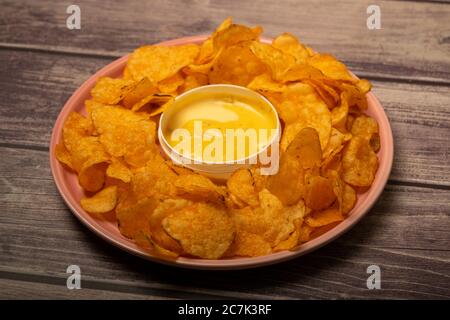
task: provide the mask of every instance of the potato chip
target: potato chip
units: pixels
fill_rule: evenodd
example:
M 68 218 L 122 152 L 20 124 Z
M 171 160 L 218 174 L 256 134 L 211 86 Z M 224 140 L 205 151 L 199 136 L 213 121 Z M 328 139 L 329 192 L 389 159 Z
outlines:
M 288 215 L 279 199 L 267 190 L 262 190 L 259 194 L 260 207 L 254 209 L 247 207 L 240 209 L 232 210 L 232 216 L 238 230 L 242 230 L 259 235 L 273 247 L 287 238 L 294 229 L 294 226 Z
M 155 136 L 156 124 L 152 121 L 141 115 L 136 114 L 129 110 L 115 106 L 103 106 L 105 107 L 93 110 L 92 117 L 94 125 L 99 135 L 99 141 L 104 146 L 108 153 L 115 157 L 125 157 L 126 162 L 128 157 L 132 157 L 136 154 L 142 154 L 147 150 L 151 150 L 154 144 Z
M 117 203 L 117 186 L 111 186 L 104 189 L 97 193 L 93 197 L 87 198 L 82 198 L 80 202 L 82 208 L 86 211 L 90 213 L 94 213 L 101 214 L 106 213 L 112 211 L 115 207 Z
M 265 64 L 266 64 L 271 71 L 273 79 L 278 80 L 282 80 L 284 73 L 295 64 L 295 58 L 292 56 L 283 52 L 283 51 L 277 49 L 268 44 L 253 41 L 250 45 L 250 50 Z
M 291 34 L 287 33 L 283 33 L 277 37 L 272 41 L 272 46 L 288 54 L 292 55 L 295 59 L 297 63 L 304 63 L 310 55 L 306 47 L 296 38 Z
M 266 241 L 259 235 L 244 231 L 240 230 L 241 231 L 237 231 L 236 236 L 234 241 L 228 250 L 224 255 L 225 257 L 240 256 L 254 257 L 266 255 L 271 253 L 272 251 L 270 244 Z
M 104 104 L 108 104 L 113 105 L 119 103 L 129 91 L 133 88 L 134 82 L 133 80 L 129 80 L 117 78 L 117 79 L 106 77 L 100 77 L 95 86 L 91 91 L 91 93 L 93 100 Z
M 290 250 L 294 248 L 298 245 L 299 241 L 300 233 L 300 228 L 303 222 L 303 219 L 298 219 L 294 220 L 295 229 L 287 239 L 282 241 L 276 246 L 273 249 L 274 253 L 275 252 L 286 250 Z
M 170 236 L 179 241 L 183 249 L 189 254 L 199 257 L 209 259 L 218 259 L 225 253 L 233 241 L 235 236 L 235 228 L 233 223 L 226 210 L 206 203 L 198 202 L 182 208 L 168 215 L 163 221 L 163 228 Z
M 314 212 L 305 219 L 305 222 L 311 227 L 319 227 L 327 225 L 336 222 L 342 221 L 344 218 L 338 209 L 334 208 L 330 208 L 323 210 Z
M 68 167 L 68 168 L 73 169 L 74 169 L 73 166 L 71 156 L 69 152 L 63 143 L 60 143 L 55 146 L 55 155 L 59 162 L 60 162 Z
M 303 243 L 309 241 L 311 236 L 312 231 L 313 233 L 314 228 L 305 223 L 303 223 L 299 229 L 299 240 L 298 238 L 299 243 Z
M 122 103 L 128 109 L 132 108 L 135 104 L 149 96 L 152 96 L 157 93 L 157 87 L 146 77 L 145 77 L 135 84 L 133 88 L 128 91 L 124 96 Z
M 230 24 L 229 26 L 220 31 L 213 35 L 213 44 L 214 52 L 217 53 L 222 49 L 236 45 L 243 42 L 247 42 L 252 41 L 258 39 L 262 31 L 260 27 L 251 28 L 241 25 L 234 24 Z
M 212 84 L 218 83 L 233 84 L 242 86 L 246 86 L 257 76 L 265 72 L 266 68 L 264 64 L 259 61 L 246 44 L 238 44 L 224 49 L 218 56 L 217 60 L 213 64 L 209 73 L 209 82 Z
M 295 122 L 287 125 L 284 129 L 280 145 L 282 150 L 286 150 L 287 147 L 301 129 L 308 127 L 315 129 L 318 132 L 322 149 L 323 150 L 326 146 L 330 137 L 331 129 L 331 115 L 327 106 L 317 95 L 312 87 L 306 84 L 299 83 L 294 85 L 289 86 L 288 90 L 283 93 L 284 98 L 292 101 L 298 105 L 298 115 Z
M 243 203 L 239 206 L 249 205 L 253 207 L 259 206 L 259 202 L 258 195 L 255 189 L 255 181 L 252 174 L 251 169 L 243 168 L 235 171 L 232 175 L 227 181 L 228 190 L 234 197 L 238 199 L 239 203 Z
M 153 83 L 157 83 L 172 76 L 184 67 L 192 63 L 193 63 L 199 52 L 199 46 L 192 44 L 186 44 L 188 45 L 174 46 L 162 46 L 154 45 L 144 46 L 137 49 L 131 54 L 127 64 L 128 71 L 135 81 L 139 81 L 146 77 Z
M 333 79 L 340 80 L 344 80 L 352 82 L 356 79 L 351 75 L 346 67 L 343 63 L 339 61 L 333 56 L 329 54 L 316 54 L 308 59 L 308 63 L 314 67 L 318 69 L 325 75 Z
M 378 165 L 378 158 L 366 139 L 356 136 L 351 139 L 349 143 L 344 149 L 342 162 L 343 168 L 343 172 L 342 176 L 345 182 L 346 182 L 353 186 L 362 187 L 370 186 L 374 180 Z
M 184 80 L 184 83 L 178 88 L 179 92 L 179 93 L 183 93 L 187 91 L 200 86 L 207 85 L 209 81 L 208 76 L 205 74 L 200 73 L 196 72 L 191 72 L 193 73 L 188 74 Z
M 208 178 L 204 176 L 197 174 L 188 174 L 184 175 L 180 175 L 174 182 L 174 185 L 176 189 L 177 196 L 181 197 L 195 201 L 208 201 L 218 203 L 223 203 L 225 200 L 225 193 Z
M 287 86 L 274 81 L 269 73 L 264 73 L 255 77 L 247 86 L 249 88 L 253 90 L 262 92 L 263 93 L 268 91 L 269 92 L 283 92 L 286 90 Z
M 372 118 L 368 116 L 364 115 L 359 115 L 361 116 L 356 117 L 352 125 L 351 132 L 354 136 L 358 136 L 367 140 L 374 151 L 377 152 L 380 147 L 380 141 L 378 123 Z
M 330 180 L 324 177 L 320 176 L 311 176 L 306 178 L 305 191 L 304 199 L 307 207 L 316 210 L 322 210 L 330 206 L 336 200 L 336 196 L 333 190 L 332 184 Z
M 141 235 L 151 236 L 150 228 L 150 219 L 155 209 L 159 204 L 159 199 L 152 197 L 145 197 L 138 199 L 134 194 L 130 193 L 124 200 L 119 202 L 116 208 L 116 215 L 120 232 L 125 236 L 133 239 Z
M 344 215 L 348 213 L 352 210 L 356 203 L 357 198 L 355 190 L 349 185 L 345 183 L 343 183 L 343 194 L 341 206 L 341 211 Z
M 319 166 L 322 158 L 322 152 L 319 138 L 318 134 L 316 130 L 312 128 L 306 127 L 299 131 L 286 149 L 286 153 L 298 159 L 304 170 L 305 169 L 311 169 Z
M 182 199 L 167 199 L 159 204 L 151 215 L 149 220 L 149 224 L 151 232 L 151 239 L 158 244 L 164 248 L 171 251 L 179 254 L 183 252 L 183 249 L 179 243 L 179 242 L 169 235 L 163 226 L 163 222 L 165 218 L 174 213 L 178 213 L 184 208 L 192 205 L 192 202 Z
M 184 79 L 181 73 L 182 72 L 178 72 L 176 73 L 170 77 L 160 81 L 157 86 L 159 90 L 163 93 L 169 93 L 176 92 L 178 88 L 179 87 L 184 84 Z
M 90 136 L 93 131 L 92 125 L 90 121 L 78 113 L 74 112 L 71 112 L 65 121 L 63 128 L 63 141 L 66 148 L 70 153 L 77 144 L 80 138 L 86 137 Z
M 109 165 L 107 169 L 106 174 L 110 177 L 118 179 L 126 183 L 130 182 L 133 175 L 131 171 L 124 162 L 124 161 L 119 158 L 112 157 L 111 161 L 113 161 Z
M 300 200 L 304 192 L 304 170 L 300 161 L 295 156 L 288 154 L 282 154 L 280 158 L 279 170 L 277 174 L 269 176 L 267 182 L 267 189 L 277 197 L 286 206 L 295 204 Z
M 100 143 L 98 137 L 90 136 L 85 137 L 80 137 L 72 147 L 71 154 L 71 158 L 73 167 L 75 171 L 80 172 L 83 167 L 87 167 L 85 165 L 86 162 L 90 161 L 91 165 L 98 163 L 105 162 L 109 161 L 110 157 L 105 150 L 104 146 Z

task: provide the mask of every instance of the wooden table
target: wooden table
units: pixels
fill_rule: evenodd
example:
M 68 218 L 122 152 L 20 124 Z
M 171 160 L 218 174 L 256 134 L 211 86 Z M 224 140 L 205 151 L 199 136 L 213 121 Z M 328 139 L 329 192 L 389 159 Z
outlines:
M 443 1 L 280 1 L 232 0 L 152 1 L 37 1 L 2 1 L 0 22 L 0 298 L 63 298 L 100 299 L 235 298 L 299 299 L 322 298 L 425 298 L 450 299 L 450 4 Z M 52 127 L 61 108 L 76 88 L 98 69 L 141 45 L 184 36 L 208 33 L 229 14 L 236 22 L 264 27 L 266 37 L 289 31 L 319 51 L 331 52 L 346 63 L 358 76 L 370 79 L 391 121 L 395 142 L 395 157 L 393 171 L 383 194 L 366 218 L 340 239 L 313 253 L 289 262 L 259 269 L 227 272 L 211 272 L 177 269 L 145 261 L 123 252 L 98 238 L 79 222 L 68 210 L 54 185 L 49 166 L 49 141 Z M 66 289 L 66 268 L 73 264 L 79 265 L 82 273 L 82 290 Z M 66 7 L 73 3 L 81 7 L 81 30 L 67 30 L 66 25 Z M 381 30 L 368 30 L 366 7 L 373 2 L 381 7 Z M 367 268 L 370 264 L 381 267 L 381 290 L 370 290 L 366 288 Z

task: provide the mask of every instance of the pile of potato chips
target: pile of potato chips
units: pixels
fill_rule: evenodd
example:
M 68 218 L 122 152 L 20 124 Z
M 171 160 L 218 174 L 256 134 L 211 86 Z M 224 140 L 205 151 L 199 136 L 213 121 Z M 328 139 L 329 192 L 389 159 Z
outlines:
M 105 214 L 115 214 L 121 233 L 156 254 L 170 258 L 181 256 L 215 259 L 239 256 L 260 256 L 283 250 L 291 250 L 331 229 L 346 217 L 356 203 L 358 191 L 364 191 L 372 184 L 378 167 L 377 152 L 380 147 L 377 121 L 364 114 L 367 104 L 365 95 L 372 87 L 368 81 L 355 79 L 343 64 L 330 55 L 317 53 L 286 32 L 268 44 L 258 41 L 262 30 L 235 24 L 228 17 L 202 45 L 163 46 L 151 45 L 138 48 L 130 56 L 122 78 L 100 78 L 91 93 L 92 98 L 85 102 L 87 117 L 74 112 L 66 119 L 63 131 L 63 141 L 56 146 L 56 155 L 60 162 L 78 174 L 79 183 L 86 193 L 80 204 L 86 211 L 99 217 Z M 156 132 L 159 115 L 167 108 L 176 96 L 192 88 L 213 83 L 228 83 L 247 87 L 257 91 L 269 99 L 277 109 L 283 126 L 279 173 L 271 176 L 262 176 L 257 165 L 249 169 L 239 169 L 224 183 L 214 182 L 204 176 L 175 165 L 161 156 Z

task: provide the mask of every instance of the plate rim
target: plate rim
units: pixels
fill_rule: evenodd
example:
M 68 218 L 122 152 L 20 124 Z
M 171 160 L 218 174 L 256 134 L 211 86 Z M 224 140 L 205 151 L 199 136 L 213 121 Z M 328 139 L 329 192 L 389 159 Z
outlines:
M 233 270 L 260 267 L 282 262 L 296 258 L 309 253 L 322 247 L 346 233 L 366 215 L 377 201 L 384 190 L 392 169 L 394 154 L 394 143 L 392 131 L 388 116 L 376 96 L 371 91 L 367 95 L 367 99 L 382 120 L 385 127 L 383 133 L 379 135 L 382 139 L 382 148 L 386 148 L 383 155 L 383 171 L 378 170 L 375 179 L 378 185 L 373 185 L 366 191 L 372 194 L 364 199 L 363 206 L 358 214 L 351 214 L 335 227 L 316 238 L 301 245 L 298 250 L 290 251 L 282 251 L 259 257 L 240 257 L 229 259 L 210 260 L 181 257 L 174 259 L 168 259 L 154 255 L 142 248 L 136 248 L 132 240 L 123 237 L 122 241 L 106 233 L 95 219 L 87 213 L 80 213 L 68 195 L 60 174 L 60 170 L 66 170 L 56 159 L 54 155 L 56 144 L 60 142 L 62 126 L 66 117 L 72 110 L 71 106 L 77 101 L 79 96 L 95 84 L 98 78 L 112 72 L 111 69 L 118 68 L 125 64 L 131 54 L 127 54 L 106 65 L 92 75 L 76 89 L 61 109 L 55 122 L 52 131 L 49 148 L 50 166 L 54 183 L 57 187 L 59 193 L 70 210 L 88 229 L 107 242 L 127 252 L 150 261 L 172 266 L 192 269 L 213 270 Z M 158 43 L 156 45 L 176 45 L 192 43 L 200 43 L 207 39 L 208 35 L 193 36 L 178 38 Z M 261 42 L 271 43 L 271 38 L 262 38 Z M 381 166 L 381 160 L 379 159 L 379 170 Z M 133 246 L 124 242 L 132 242 Z

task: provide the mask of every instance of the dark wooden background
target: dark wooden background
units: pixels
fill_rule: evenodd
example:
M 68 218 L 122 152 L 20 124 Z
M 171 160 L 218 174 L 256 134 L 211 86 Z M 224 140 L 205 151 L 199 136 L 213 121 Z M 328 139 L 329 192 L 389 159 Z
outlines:
M 137 298 L 141 299 L 192 298 L 301 298 L 402 298 L 450 299 L 450 4 L 443 1 L 323 1 L 265 0 L 93 1 L 50 1 L 0 0 L 0 298 Z M 288 30 L 318 50 L 332 53 L 349 65 L 358 76 L 370 79 L 391 121 L 395 142 L 395 155 L 393 171 L 384 193 L 366 218 L 340 239 L 313 253 L 289 262 L 259 269 L 227 272 L 212 272 L 177 269 L 145 261 L 125 253 L 101 240 L 78 222 L 66 207 L 56 189 L 51 176 L 48 149 L 52 126 L 66 99 L 95 71 L 138 46 L 184 36 L 208 33 L 229 14 L 236 22 L 264 27 L 266 36 L 273 36 Z M 382 30 L 369 31 L 366 26 L 366 8 L 371 2 L 381 7 Z M 66 269 L 71 263 L 81 266 L 83 290 L 66 289 Z M 367 267 L 373 264 L 380 265 L 382 274 L 382 290 L 366 289 Z M 81 30 L 67 30 L 66 25 L 66 7 L 77 3 L 81 9 Z

